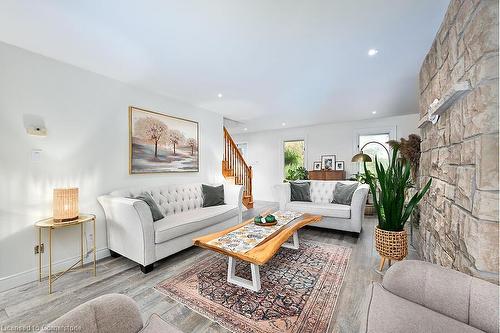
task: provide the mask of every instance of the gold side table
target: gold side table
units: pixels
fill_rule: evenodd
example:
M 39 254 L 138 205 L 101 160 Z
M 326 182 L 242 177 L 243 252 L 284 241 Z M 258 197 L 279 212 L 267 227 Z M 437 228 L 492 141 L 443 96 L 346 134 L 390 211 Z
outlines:
M 35 223 L 35 225 L 38 229 L 39 253 L 39 260 L 38 264 L 39 268 L 39 281 L 42 281 L 42 251 L 40 251 L 42 243 L 42 229 L 48 229 L 49 255 L 49 270 L 48 274 L 49 294 L 52 294 L 52 286 L 53 282 L 69 271 L 75 270 L 75 266 L 80 265 L 79 269 L 83 269 L 84 258 L 83 251 L 84 225 L 88 222 L 92 222 L 93 232 L 93 275 L 96 276 L 96 243 L 95 222 L 96 218 L 95 215 L 90 214 L 80 215 L 77 220 L 65 222 L 56 222 L 51 218 L 41 220 Z M 52 274 L 52 234 L 53 230 L 77 225 L 80 225 L 80 259 L 64 271 Z

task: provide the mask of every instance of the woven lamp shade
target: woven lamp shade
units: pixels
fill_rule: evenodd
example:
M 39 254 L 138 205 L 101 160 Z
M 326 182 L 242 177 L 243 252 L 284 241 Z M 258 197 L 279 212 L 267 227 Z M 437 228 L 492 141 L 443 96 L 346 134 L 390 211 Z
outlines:
M 54 221 L 59 222 L 63 222 L 70 221 L 78 219 L 79 213 L 78 201 L 79 189 L 77 188 L 64 188 L 62 189 L 54 189 L 53 194 L 53 217 Z

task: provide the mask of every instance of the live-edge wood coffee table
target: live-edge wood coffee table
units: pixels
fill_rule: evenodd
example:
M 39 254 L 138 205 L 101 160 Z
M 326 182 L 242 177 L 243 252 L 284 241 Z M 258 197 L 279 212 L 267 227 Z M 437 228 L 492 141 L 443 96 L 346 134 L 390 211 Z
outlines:
M 266 238 L 255 247 L 244 253 L 229 251 L 220 247 L 208 244 L 213 240 L 218 238 L 253 222 L 253 219 L 249 220 L 237 225 L 219 232 L 193 239 L 194 245 L 214 251 L 228 256 L 228 266 L 227 281 L 242 287 L 255 291 L 259 291 L 261 286 L 259 266 L 266 264 L 278 251 L 281 247 L 285 247 L 295 249 L 299 248 L 298 230 L 304 226 L 321 220 L 321 216 L 315 215 L 303 214 Z M 236 259 L 244 261 L 250 264 L 252 280 L 248 280 L 235 275 Z M 287 241 L 292 236 L 292 243 Z

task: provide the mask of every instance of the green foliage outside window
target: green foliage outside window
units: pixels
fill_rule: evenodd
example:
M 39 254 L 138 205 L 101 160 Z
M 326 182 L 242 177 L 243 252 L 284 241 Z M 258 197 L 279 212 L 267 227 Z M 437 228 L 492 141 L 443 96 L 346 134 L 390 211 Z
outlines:
M 288 141 L 284 142 L 284 173 L 286 180 L 290 180 L 307 179 L 307 171 L 304 167 L 304 140 L 299 140 L 297 141 Z

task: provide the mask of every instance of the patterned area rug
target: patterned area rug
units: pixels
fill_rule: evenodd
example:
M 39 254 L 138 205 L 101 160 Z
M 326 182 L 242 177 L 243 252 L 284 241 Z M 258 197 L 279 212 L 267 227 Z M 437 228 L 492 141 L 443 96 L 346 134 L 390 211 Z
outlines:
M 310 241 L 301 241 L 299 250 L 282 248 L 270 262 L 260 267 L 261 289 L 258 293 L 227 282 L 227 257 L 219 254 L 207 254 L 194 266 L 156 286 L 156 289 L 230 330 L 234 332 L 243 333 L 256 332 L 260 333 L 283 332 L 326 332 L 339 295 L 351 252 L 349 248 Z M 250 280 L 250 266 L 239 261 L 236 267 L 236 275 Z

